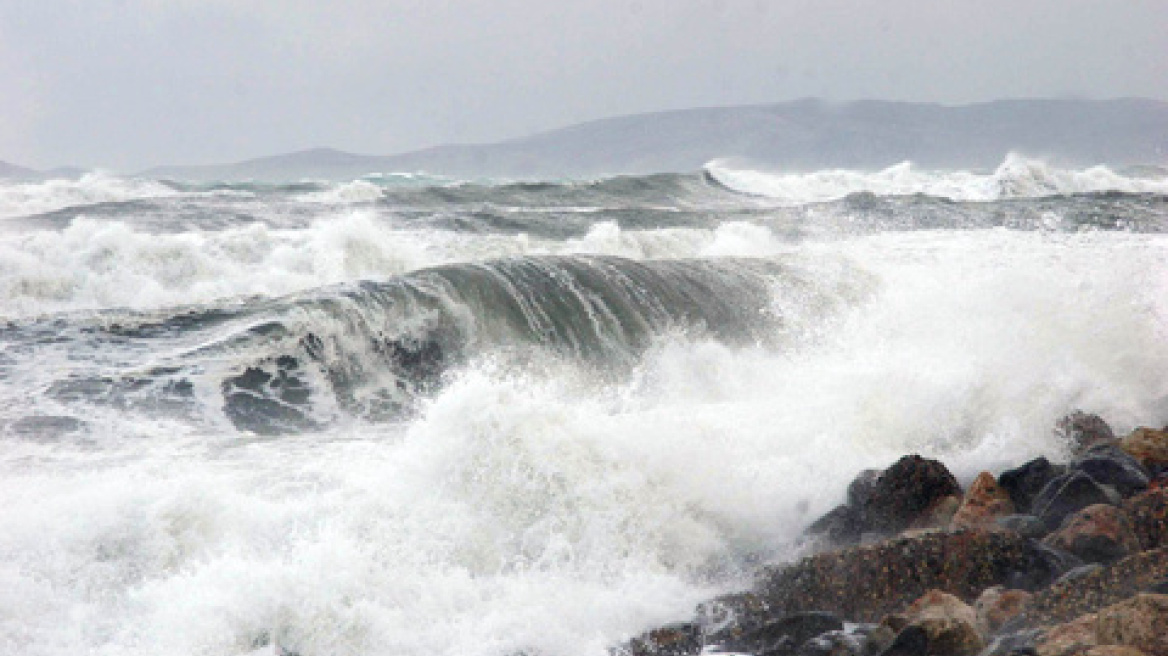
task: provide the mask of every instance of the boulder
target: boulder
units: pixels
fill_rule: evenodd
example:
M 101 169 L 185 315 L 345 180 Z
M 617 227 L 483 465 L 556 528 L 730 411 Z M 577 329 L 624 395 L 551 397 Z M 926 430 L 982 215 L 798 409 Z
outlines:
M 1083 614 L 1092 613 L 1137 594 L 1153 583 L 1168 576 L 1168 549 L 1162 548 L 1155 550 L 1138 553 L 1070 581 L 1057 583 L 1037 592 L 1034 596 L 1028 608 L 1020 618 L 1019 627 L 1040 627 L 1067 622 Z
M 906 531 L 938 530 L 949 527 L 955 515 L 962 503 L 962 498 L 956 495 L 949 495 L 940 498 L 918 515 L 911 523 Z
M 615 654 L 622 656 L 688 656 L 700 654 L 703 648 L 702 641 L 702 631 L 696 623 L 681 623 L 655 629 L 629 641 L 625 646 L 616 650 Z
M 1098 483 L 1111 486 L 1124 497 L 1130 496 L 1147 488 L 1150 481 L 1147 471 L 1139 461 L 1116 445 L 1107 444 L 1093 447 L 1089 449 L 1069 464 L 1069 470 L 1082 472 L 1087 474 Z
M 1008 621 L 1024 611 L 1033 594 L 1023 590 L 1012 590 L 999 585 L 988 588 L 978 597 L 974 604 L 974 608 L 979 625 L 984 633 L 988 635 L 995 633 Z
M 1078 656 L 1098 644 L 1096 633 L 1096 617 L 1093 613 L 1079 617 L 1073 621 L 1058 625 L 1047 631 L 1036 647 L 1037 656 Z
M 863 508 L 867 502 L 876 486 L 879 479 L 883 473 L 883 470 L 875 469 L 865 469 L 858 474 L 849 485 L 847 492 L 847 504 L 855 508 Z
M 1109 563 L 1140 550 L 1140 545 L 1127 513 L 1121 509 L 1107 504 L 1096 504 L 1083 509 L 1067 517 L 1061 527 L 1044 540 L 1045 544 L 1070 552 L 1087 562 Z
M 925 628 L 913 626 L 904 629 L 898 633 L 891 645 L 882 652 L 880 656 L 928 656 L 929 652 L 929 640 Z
M 833 631 L 841 631 L 844 627 L 842 620 L 833 614 L 825 612 L 809 611 L 789 614 L 764 623 L 735 635 L 710 636 L 710 640 L 716 642 L 720 647 L 734 651 L 747 651 L 760 654 L 781 653 L 791 653 L 811 639 Z
M 1072 569 L 1066 572 L 1055 581 L 1055 585 L 1069 583 L 1099 571 L 1103 569 L 1104 565 L 1098 562 L 1092 562 Z
M 1142 549 L 1148 550 L 1168 546 L 1168 487 L 1149 490 L 1126 501 L 1124 507 L 1131 518 L 1134 531 Z
M 1144 587 L 1143 591 L 1158 594 L 1168 594 L 1168 578 L 1164 578 L 1150 583 Z
M 1097 415 L 1075 410 L 1056 422 L 1055 431 L 1056 435 L 1065 440 L 1073 453 L 1078 453 L 1094 445 L 1102 443 L 1112 443 L 1116 441 L 1113 431 L 1107 423 Z
M 1043 588 L 1084 564 L 1082 560 L 1069 552 L 1051 546 L 1032 539 L 1030 543 L 1032 548 L 1029 566 L 1014 573 L 1006 583 L 1008 587 L 1033 591 Z
M 1149 656 L 1145 652 L 1133 647 L 1118 645 L 1100 645 L 1091 648 L 1084 652 L 1084 656 Z
M 1038 518 L 1032 515 L 1024 514 L 1014 514 L 996 518 L 995 523 L 998 528 L 1014 532 L 1026 538 L 1037 539 L 1046 535 L 1048 531 L 1044 523 Z
M 928 653 L 940 656 L 972 656 L 985 647 L 985 642 L 978 628 L 977 616 L 973 608 L 956 597 L 939 590 L 931 590 L 911 604 L 905 612 L 910 627 L 918 627 L 924 630 L 928 640 Z
M 946 496 L 961 496 L 961 490 L 955 478 L 942 463 L 916 455 L 904 456 L 880 475 L 863 506 L 866 523 L 871 530 L 891 535 L 912 527 L 913 523 L 929 510 L 935 509 L 938 502 Z
M 1010 495 L 1017 511 L 1026 513 L 1031 512 L 1033 500 L 1046 485 L 1054 478 L 1064 473 L 1064 468 L 1052 464 L 1044 457 L 1040 457 L 1013 469 L 1008 470 L 999 475 L 998 480 L 999 485 Z
M 865 635 L 845 630 L 835 630 L 814 637 L 803 643 L 795 652 L 795 656 L 865 656 L 869 647 L 869 641 Z
M 1008 633 L 994 637 L 988 646 L 978 656 L 1014 656 L 1020 654 L 1034 654 L 1037 644 L 1043 633 L 1040 629 L 1029 629 L 1016 632 Z
M 963 598 L 974 598 L 987 587 L 1001 583 L 1011 588 L 1034 589 L 1046 586 L 1066 569 L 1058 562 L 1053 562 L 1049 549 L 1015 534 L 1002 532 L 961 531 L 954 533 L 931 533 L 912 538 L 897 538 L 875 545 L 813 555 L 787 566 L 764 568 L 752 593 L 725 596 L 707 610 L 713 623 L 724 622 L 727 615 L 748 624 L 777 614 L 808 610 L 824 610 L 858 621 L 877 621 L 888 613 L 896 612 L 931 589 L 938 589 Z
M 1081 509 L 1091 505 L 1118 502 L 1114 495 L 1088 475 L 1080 471 L 1071 471 L 1050 480 L 1033 501 L 1033 511 L 1052 531 L 1060 526 L 1066 517 Z
M 805 533 L 830 547 L 839 547 L 855 545 L 859 543 L 864 532 L 863 516 L 860 510 L 850 505 L 840 505 L 819 518 L 806 529 Z
M 995 525 L 995 520 L 1013 513 L 1015 508 L 1008 492 L 999 485 L 992 474 L 982 471 L 970 487 L 952 519 L 951 524 L 952 529 L 971 528 L 988 528 Z
M 1151 471 L 1157 472 L 1168 466 L 1168 430 L 1159 430 L 1143 427 L 1137 429 L 1122 439 L 1121 444 L 1123 450 L 1135 458 Z
M 1150 656 L 1168 656 L 1168 595 L 1141 593 L 1132 598 L 1110 606 L 1099 611 L 1096 626 L 1096 631 L 1099 643 L 1104 644 L 1122 645 L 1136 648 L 1145 652 Z

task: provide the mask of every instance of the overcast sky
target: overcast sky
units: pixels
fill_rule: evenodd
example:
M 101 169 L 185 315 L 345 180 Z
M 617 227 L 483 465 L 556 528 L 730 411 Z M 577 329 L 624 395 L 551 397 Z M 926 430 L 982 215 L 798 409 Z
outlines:
M 1168 97 L 1168 0 L 1159 0 L 480 0 L 0 0 L 0 160 L 37 167 L 76 164 L 131 171 L 157 164 L 222 162 L 319 146 L 383 155 L 445 142 L 491 141 L 605 116 L 685 107 L 770 102 L 813 96 L 836 100 L 879 98 L 959 103 L 1022 96 Z

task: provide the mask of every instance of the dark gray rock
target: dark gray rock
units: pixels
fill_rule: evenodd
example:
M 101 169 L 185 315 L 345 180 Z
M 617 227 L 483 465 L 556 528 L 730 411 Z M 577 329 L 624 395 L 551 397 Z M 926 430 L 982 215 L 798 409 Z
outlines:
M 882 470 L 876 469 L 865 469 L 858 474 L 849 485 L 847 492 L 847 504 L 855 508 L 863 508 L 870 498 L 883 472 Z
M 1011 568 L 1005 584 L 1007 588 L 1035 591 L 1046 587 L 1067 572 L 1083 564 L 1082 560 L 1072 554 L 1041 543 L 1032 539 L 1028 544 L 1029 548 L 1024 552 L 1025 560 Z
M 1033 505 L 1034 514 L 1039 517 L 1050 530 L 1057 529 L 1067 516 L 1085 507 L 1099 503 L 1116 505 L 1117 500 L 1114 493 L 1110 493 L 1090 476 L 1080 471 L 1070 471 L 1051 480 L 1043 488 L 1034 500 Z
M 929 645 L 928 637 L 924 629 L 918 626 L 910 626 L 901 631 L 891 645 L 881 653 L 881 656 L 927 656 Z
M 864 635 L 844 630 L 837 630 L 825 633 L 810 639 L 795 650 L 795 656 L 864 656 L 866 652 L 867 639 Z
M 941 462 L 916 455 L 910 455 L 902 458 L 882 473 L 874 485 L 863 508 L 866 523 L 871 530 L 887 534 L 895 534 L 909 527 L 913 521 L 925 513 L 944 497 L 954 495 L 961 497 L 962 491 L 955 478 Z
M 1168 578 L 1162 578 L 1147 585 L 1144 589 L 1145 592 L 1156 594 L 1168 594 Z
M 978 656 L 1029 656 L 1037 654 L 1037 644 L 1042 635 L 1042 631 L 1038 629 L 1030 629 L 997 636 L 990 643 Z
M 1023 537 L 1031 539 L 1037 539 L 1046 535 L 1048 531 L 1045 525 L 1039 518 L 1032 515 L 1024 514 L 1014 514 L 998 518 L 995 522 L 997 526 L 1017 533 Z
M 1054 584 L 1062 584 L 1069 583 L 1081 579 L 1098 571 L 1103 568 L 1103 564 L 1096 562 L 1091 562 L 1074 568 L 1067 571 L 1056 580 Z
M 834 631 L 842 631 L 844 624 L 838 616 L 825 612 L 810 611 L 791 614 L 767 623 L 760 627 L 744 634 L 740 640 L 727 646 L 737 650 L 742 649 L 766 656 L 784 654 L 793 654 L 796 649 L 813 638 Z
M 701 653 L 703 648 L 703 638 L 701 629 L 697 623 L 687 622 L 662 627 L 648 632 L 630 641 L 613 652 L 615 656 L 695 656 Z
M 1069 471 L 1082 471 L 1098 483 L 1111 486 L 1125 498 L 1146 489 L 1149 483 L 1149 476 L 1141 464 L 1134 458 L 1125 452 L 1116 444 L 1101 444 L 1089 449 L 1069 464 Z
M 862 512 L 858 509 L 849 505 L 841 505 L 822 516 L 807 528 L 806 534 L 820 539 L 826 542 L 831 546 L 851 546 L 859 543 L 864 529 Z
M 1026 513 L 1031 511 L 1031 507 L 1034 499 L 1045 486 L 1053 479 L 1063 473 L 1063 469 L 1050 463 L 1045 457 L 1040 457 L 1013 469 L 1003 472 L 998 478 L 998 484 L 1006 490 L 1019 513 Z

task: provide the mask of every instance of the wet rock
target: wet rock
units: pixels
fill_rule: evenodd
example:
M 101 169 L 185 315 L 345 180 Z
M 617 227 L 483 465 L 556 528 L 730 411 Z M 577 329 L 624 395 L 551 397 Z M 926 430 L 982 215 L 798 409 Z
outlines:
M 1076 410 L 1056 421 L 1055 433 L 1068 443 L 1073 453 L 1078 453 L 1094 445 L 1102 443 L 1114 443 L 1116 439 L 1110 426 L 1098 415 Z
M 899 632 L 890 646 L 882 652 L 880 656 L 926 656 L 930 653 L 929 648 L 929 640 L 927 632 L 923 627 L 911 626 Z
M 1067 517 L 1062 526 L 1044 540 L 1045 544 L 1070 552 L 1087 562 L 1109 563 L 1140 550 L 1140 546 L 1127 513 L 1117 507 L 1105 504 L 1096 504 L 1083 509 Z
M 974 598 L 985 588 L 999 583 L 1018 588 L 1046 586 L 1060 574 L 1051 571 L 1049 550 L 1016 534 L 975 531 L 962 531 L 955 533 L 932 533 L 912 538 L 897 538 L 875 545 L 813 555 L 789 566 L 764 569 L 752 594 L 726 596 L 722 600 L 739 620 L 757 615 L 760 609 L 766 613 L 824 610 L 858 621 L 877 621 L 886 614 L 898 611 L 931 589 L 938 589 L 962 598 Z
M 828 512 L 813 523 L 806 529 L 806 534 L 818 539 L 832 547 L 851 546 L 859 543 L 864 530 L 863 517 L 860 510 L 850 505 L 841 505 Z
M 700 654 L 703 648 L 701 628 L 695 623 L 680 623 L 674 625 L 658 628 L 632 640 L 624 647 L 615 652 L 622 656 L 688 656 Z
M 1046 485 L 1054 478 L 1064 473 L 1063 468 L 1052 464 L 1044 457 L 1039 457 L 1011 470 L 1006 471 L 999 475 L 998 480 L 999 485 L 1009 494 L 1018 512 L 1029 513 L 1032 509 L 1033 500 Z
M 736 636 L 723 635 L 718 638 L 710 637 L 711 641 L 715 641 L 720 647 L 734 651 L 746 651 L 762 655 L 776 654 L 793 654 L 796 649 L 811 639 L 826 633 L 842 630 L 844 626 L 840 618 L 830 613 L 811 611 L 790 614 L 773 621 L 767 621 Z
M 1013 513 L 1015 508 L 1010 496 L 1006 490 L 999 485 L 992 474 L 983 471 L 977 477 L 967 492 L 960 506 L 952 518 L 951 526 L 955 529 L 968 528 L 986 528 L 994 526 L 995 520 Z
M 984 640 L 978 629 L 976 613 L 973 608 L 953 595 L 937 590 L 931 590 L 912 603 L 905 613 L 911 627 L 918 627 L 924 630 L 928 638 L 928 650 L 930 654 L 961 656 L 973 656 L 985 646 Z
M 1042 635 L 1042 631 L 1038 629 L 1030 629 L 996 636 L 978 656 L 1017 656 L 1030 655 L 1036 653 L 1036 646 Z
M 974 603 L 974 607 L 979 625 L 986 635 L 995 633 L 1008 621 L 1023 612 L 1032 597 L 1032 593 L 1022 590 L 1016 590 L 1008 589 L 1003 586 L 993 586 L 984 590 Z
M 1088 475 L 1079 471 L 1072 471 L 1052 479 L 1039 493 L 1033 502 L 1034 513 L 1052 530 L 1060 526 L 1066 517 L 1087 506 L 1103 503 L 1112 503 L 1117 501 L 1111 493 Z
M 1078 656 L 1098 644 L 1095 631 L 1096 617 L 1093 613 L 1081 616 L 1073 621 L 1058 625 L 1048 630 L 1036 646 L 1036 653 L 1040 656 Z
M 915 455 L 903 457 L 885 471 L 876 482 L 863 508 L 867 524 L 872 530 L 887 534 L 895 534 L 911 526 L 922 514 L 934 507 L 940 499 L 949 496 L 961 496 L 961 490 L 956 480 L 942 463 Z
M 1132 598 L 1100 610 L 1096 625 L 1097 636 L 1100 643 L 1122 645 L 1138 648 L 1151 656 L 1168 656 L 1168 595 L 1141 593 Z
M 939 530 L 949 526 L 962 503 L 962 498 L 956 495 L 948 495 L 937 500 L 914 519 L 906 531 L 914 531 Z
M 865 656 L 868 642 L 864 635 L 844 630 L 834 630 L 811 638 L 800 646 L 795 652 L 795 656 Z
M 1122 439 L 1121 444 L 1123 450 L 1138 460 L 1144 467 L 1157 472 L 1168 466 L 1168 430 L 1159 430 L 1142 427 L 1136 429 L 1130 434 Z
M 1057 579 L 1055 584 L 1069 583 L 1094 573 L 1103 569 L 1104 565 L 1098 562 L 1093 562 L 1071 569 Z
M 1150 656 L 1145 652 L 1133 647 L 1118 645 L 1101 645 L 1091 648 L 1084 652 L 1084 656 Z
M 1150 478 L 1141 463 L 1116 445 L 1108 445 L 1094 446 L 1069 464 L 1069 470 L 1080 471 L 1087 474 L 1098 483 L 1111 486 L 1123 496 L 1130 496 L 1147 488 Z
M 1046 626 L 1065 622 L 1087 613 L 1092 613 L 1135 595 L 1153 582 L 1168 577 L 1168 549 L 1160 549 L 1138 553 L 1071 581 L 1057 583 L 1035 594 L 1028 609 L 1023 615 L 1022 628 Z
M 1133 529 L 1142 549 L 1149 550 L 1168 546 L 1168 488 L 1153 489 L 1125 501 L 1124 507 L 1132 521 Z
M 871 497 L 872 493 L 876 488 L 877 483 L 884 472 L 878 469 L 865 469 L 858 474 L 849 485 L 847 492 L 847 504 L 858 509 L 863 508 Z
M 883 652 L 891 646 L 895 640 L 898 632 L 894 630 L 882 623 L 877 625 L 866 625 L 873 627 L 866 633 L 865 656 L 874 656 Z
M 1032 515 L 1024 514 L 1015 514 L 997 518 L 994 522 L 999 528 L 1017 533 L 1023 537 L 1033 539 L 1044 537 L 1048 531 L 1044 523 L 1038 518 Z
M 1016 569 L 1005 582 L 1006 587 L 1033 591 L 1045 587 L 1068 572 L 1082 565 L 1083 561 L 1073 554 L 1032 540 L 1029 544 L 1031 548 L 1025 565 Z

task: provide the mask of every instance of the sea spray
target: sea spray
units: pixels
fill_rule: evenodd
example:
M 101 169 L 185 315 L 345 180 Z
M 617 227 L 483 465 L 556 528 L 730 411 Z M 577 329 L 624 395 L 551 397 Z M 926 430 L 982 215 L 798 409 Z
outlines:
M 1081 406 L 1105 416 L 1119 433 L 1139 423 L 1168 423 L 1168 271 L 1168 242 L 1158 230 L 1160 196 L 1055 197 L 963 204 L 874 196 L 864 203 L 801 207 L 771 216 L 712 209 L 682 217 L 695 225 L 646 226 L 624 211 L 517 213 L 539 230 L 516 230 L 452 205 L 411 214 L 362 201 L 338 214 L 336 205 L 287 198 L 309 191 L 258 191 L 269 217 L 224 220 L 220 208 L 254 199 L 192 198 L 207 230 L 153 231 L 168 211 L 161 205 L 133 205 L 155 213 L 149 222 L 128 214 L 105 244 L 117 257 L 70 260 L 70 248 L 34 249 L 29 244 L 65 239 L 70 228 L 35 223 L 5 229 L 0 242 L 24 256 L 2 260 L 4 285 L 32 271 L 91 266 L 84 278 L 158 291 L 131 310 L 96 292 L 52 297 L 9 292 L 0 329 L 0 526 L 0 650 L 15 654 L 448 654 L 492 656 L 520 651 L 569 656 L 597 654 L 646 628 L 691 616 L 695 603 L 744 586 L 756 565 L 791 558 L 794 540 L 808 523 L 839 502 L 854 473 L 916 451 L 943 460 L 961 480 L 1060 449 L 1049 428 L 1068 410 Z M 748 257 L 797 272 L 818 294 L 778 296 L 773 333 L 742 341 L 670 326 L 654 331 L 620 370 L 601 373 L 585 358 L 548 348 L 473 352 L 448 368 L 405 414 L 372 417 L 337 405 L 326 409 L 327 427 L 264 436 L 235 426 L 223 415 L 222 375 L 280 339 L 254 332 L 303 299 L 324 299 L 436 266 L 480 265 L 495 257 L 577 257 L 585 253 L 649 259 Z M 219 287 L 196 299 L 150 255 L 151 236 L 158 247 L 179 244 L 208 255 Z M 188 400 L 175 406 L 145 403 L 142 389 L 174 382 L 175 371 L 193 381 Z M 919 229 L 939 208 L 1003 216 L 1003 222 Z M 1153 229 L 1103 229 L 1072 219 L 1085 206 Z M 1070 218 L 1057 226 L 1003 225 L 1037 206 Z M 882 212 L 916 206 L 915 226 L 903 230 Z M 127 394 L 91 394 L 87 382 L 117 379 Z M 863 230 L 823 230 L 821 220 L 863 226 Z M 311 243 L 334 264 L 316 268 Z M 99 233 L 105 222 L 67 222 Z M 274 228 L 275 214 L 301 217 Z M 650 210 L 642 218 L 684 214 Z M 342 265 L 354 248 L 356 268 Z

